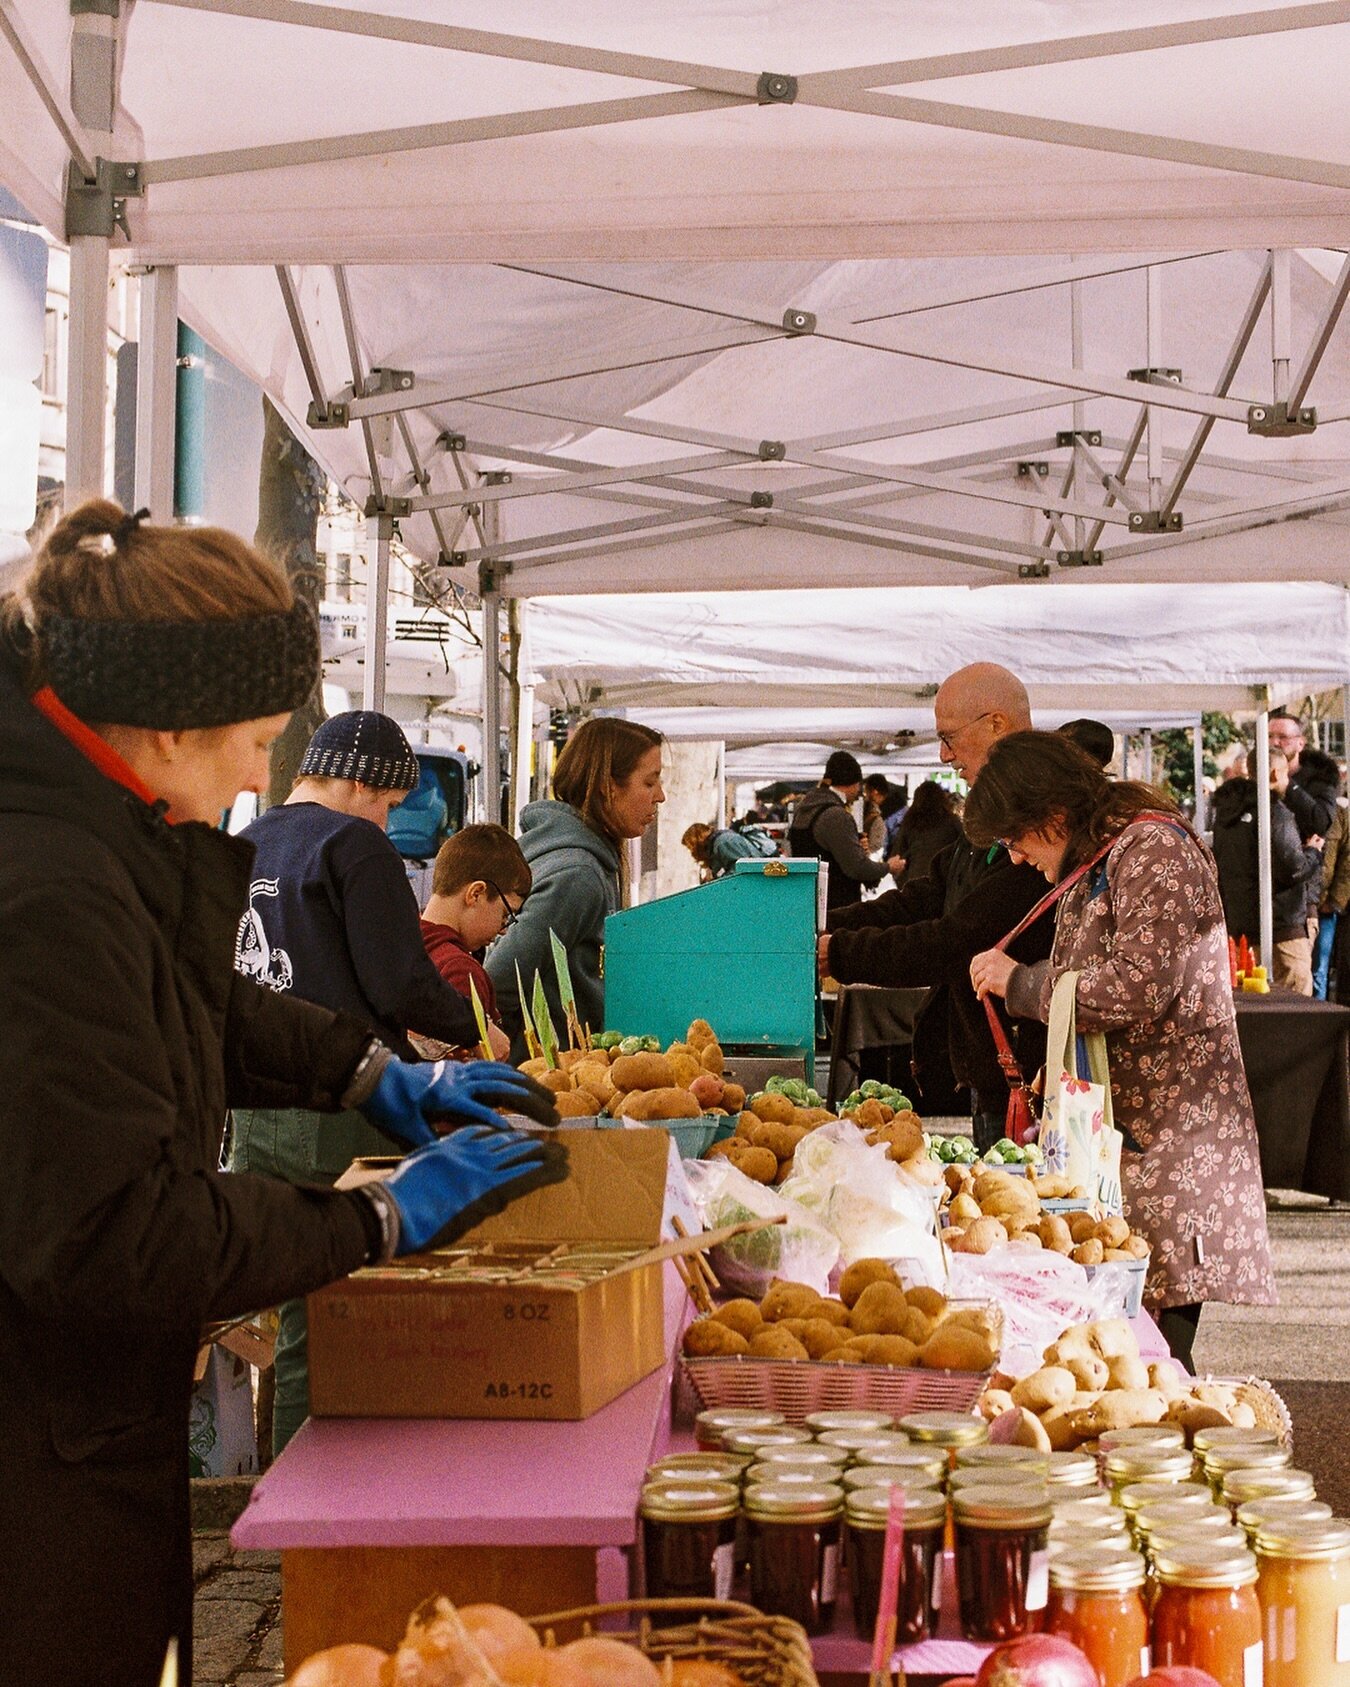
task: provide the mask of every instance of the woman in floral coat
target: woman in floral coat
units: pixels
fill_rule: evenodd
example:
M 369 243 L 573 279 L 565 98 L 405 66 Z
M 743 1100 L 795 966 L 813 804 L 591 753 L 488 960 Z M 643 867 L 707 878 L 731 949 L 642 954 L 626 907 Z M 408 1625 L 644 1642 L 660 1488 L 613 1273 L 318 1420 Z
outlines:
M 1106 1033 L 1115 1123 L 1125 1137 L 1122 1172 L 1126 1217 L 1153 1245 L 1146 1294 L 1174 1353 L 1188 1363 L 1202 1302 L 1270 1304 L 1275 1298 L 1256 1130 L 1238 1039 L 1228 970 L 1226 933 L 1213 859 L 1170 800 L 1146 785 L 1109 781 L 1081 751 L 1059 734 L 1026 731 L 996 744 L 965 805 L 964 828 L 977 848 L 1003 839 L 1013 859 L 1030 861 L 1054 885 L 1105 850 L 1058 904 L 1055 940 L 1050 960 L 1022 966 L 997 949 L 976 956 L 970 970 L 977 993 L 1002 995 L 1011 1013 L 1046 1021 L 1055 980 L 1067 970 L 1080 973 L 1075 998 L 1079 1029 Z

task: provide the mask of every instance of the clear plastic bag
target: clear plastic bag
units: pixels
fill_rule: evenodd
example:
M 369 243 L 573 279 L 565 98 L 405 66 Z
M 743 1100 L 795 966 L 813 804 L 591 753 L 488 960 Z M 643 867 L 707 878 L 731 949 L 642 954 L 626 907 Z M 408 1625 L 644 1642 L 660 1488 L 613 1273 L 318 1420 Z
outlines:
M 724 1287 L 758 1300 L 763 1297 L 775 1277 L 806 1284 L 824 1295 L 840 1251 L 838 1239 L 812 1214 L 774 1189 L 749 1179 L 725 1158 L 682 1162 L 705 1228 L 713 1229 L 751 1219 L 785 1216 L 787 1222 L 736 1238 L 711 1252 L 711 1264 Z
M 1043 1351 L 1071 1325 L 1088 1323 L 1118 1315 L 1118 1296 L 1111 1284 L 1090 1281 L 1084 1268 L 1063 1255 L 1042 1249 L 1026 1249 L 1014 1244 L 997 1247 L 985 1255 L 951 1254 L 948 1293 L 955 1298 L 993 1301 L 1003 1309 L 1004 1335 L 1000 1368 L 1010 1375 L 1023 1375 L 1041 1366 Z
M 881 1145 L 870 1145 L 862 1131 L 850 1122 L 842 1121 L 815 1129 L 797 1145 L 792 1174 L 781 1187 L 781 1194 L 804 1207 L 838 1238 L 841 1261 L 846 1265 L 862 1257 L 912 1261 L 924 1281 L 940 1282 L 942 1273 L 941 1247 L 936 1238 L 936 1209 L 933 1191 L 906 1178 Z

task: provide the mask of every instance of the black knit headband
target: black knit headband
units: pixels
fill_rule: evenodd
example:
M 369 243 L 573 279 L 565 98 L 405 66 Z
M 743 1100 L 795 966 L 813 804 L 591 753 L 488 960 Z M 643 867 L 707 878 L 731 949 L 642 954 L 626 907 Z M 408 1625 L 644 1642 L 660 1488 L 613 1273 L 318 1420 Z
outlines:
M 160 730 L 186 730 L 226 725 L 293 711 L 313 692 L 321 668 L 318 630 L 310 607 L 298 599 L 288 611 L 241 618 L 181 622 L 78 619 L 50 614 L 42 618 L 39 635 L 46 677 L 63 704 L 85 722 L 137 726 Z

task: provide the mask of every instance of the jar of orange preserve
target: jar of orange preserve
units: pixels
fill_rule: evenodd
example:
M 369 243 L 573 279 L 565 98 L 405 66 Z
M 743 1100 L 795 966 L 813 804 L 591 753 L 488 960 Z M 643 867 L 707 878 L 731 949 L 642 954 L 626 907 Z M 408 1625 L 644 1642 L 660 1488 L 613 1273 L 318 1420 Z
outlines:
M 1258 1591 L 1263 1613 L 1265 1641 L 1265 1681 L 1268 1687 L 1350 1687 L 1350 1524 L 1340 1520 L 1295 1519 L 1267 1523 L 1257 1532 Z
M 1220 1687 L 1263 1687 L 1262 1615 L 1256 1591 L 1257 1563 L 1251 1553 L 1189 1539 L 1155 1556 L 1153 1567 L 1159 1586 L 1153 1614 L 1153 1667 L 1185 1666 L 1210 1672 Z
M 1130 1550 L 1102 1546 L 1063 1552 L 1052 1557 L 1049 1567 L 1049 1595 L 1044 1631 L 1061 1636 L 1080 1648 L 1096 1670 L 1103 1687 L 1123 1687 L 1149 1671 L 1149 1624 L 1143 1597 L 1145 1570 L 1142 1556 Z

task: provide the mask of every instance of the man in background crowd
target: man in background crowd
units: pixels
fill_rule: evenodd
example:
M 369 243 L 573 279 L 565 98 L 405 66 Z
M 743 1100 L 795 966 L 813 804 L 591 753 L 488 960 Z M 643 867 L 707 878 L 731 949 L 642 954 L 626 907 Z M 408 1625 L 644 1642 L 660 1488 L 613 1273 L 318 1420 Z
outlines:
M 874 887 L 895 867 L 893 862 L 875 860 L 867 853 L 850 809 L 862 790 L 863 776 L 859 763 L 849 751 L 836 750 L 829 755 L 820 784 L 798 800 L 786 836 L 792 857 L 816 857 L 825 864 L 827 875 L 827 910 L 859 904 L 863 886 Z

